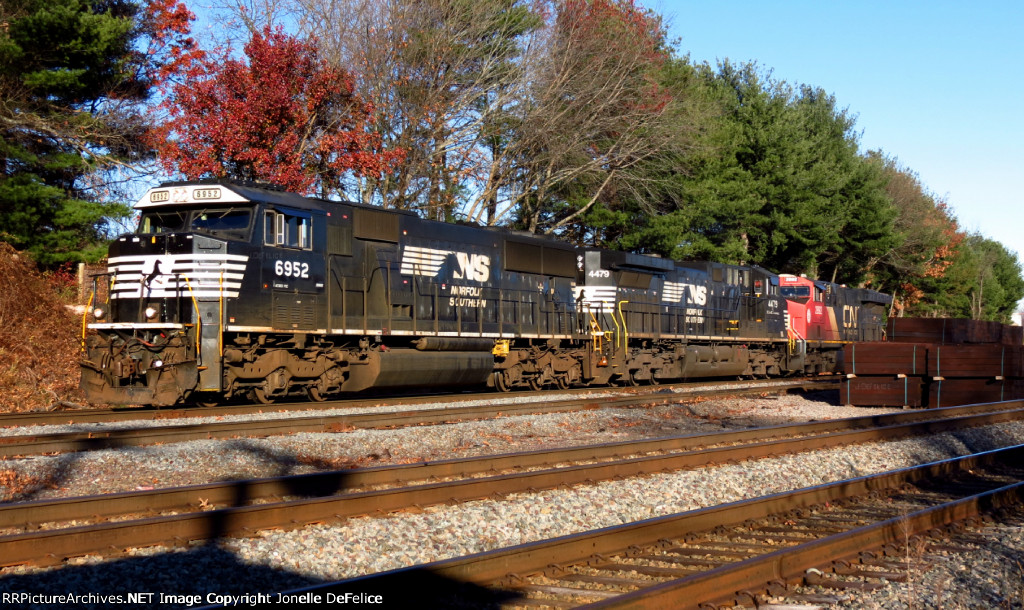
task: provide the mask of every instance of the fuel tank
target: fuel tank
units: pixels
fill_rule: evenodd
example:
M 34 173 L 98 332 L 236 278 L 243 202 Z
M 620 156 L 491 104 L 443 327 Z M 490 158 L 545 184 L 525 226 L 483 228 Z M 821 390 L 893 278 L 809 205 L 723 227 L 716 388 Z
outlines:
M 372 352 L 364 359 L 349 362 L 349 378 L 343 386 L 342 391 L 358 391 L 372 387 L 438 387 L 464 385 L 483 385 L 494 370 L 494 356 L 488 351 L 433 351 L 427 352 L 414 349 L 401 348 L 386 351 Z

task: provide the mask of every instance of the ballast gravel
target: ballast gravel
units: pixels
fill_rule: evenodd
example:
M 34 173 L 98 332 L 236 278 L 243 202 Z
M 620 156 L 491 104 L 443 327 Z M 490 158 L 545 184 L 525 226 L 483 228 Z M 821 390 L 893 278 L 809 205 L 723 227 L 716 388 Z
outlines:
M 165 597 L 151 600 L 166 607 L 195 607 L 194 599 L 166 596 L 187 595 L 241 595 L 283 590 L 489 550 L 888 470 L 1024 442 L 1024 423 L 1009 423 L 928 437 L 841 448 L 681 472 L 648 476 L 447 506 L 426 507 L 422 512 L 350 519 L 340 523 L 309 526 L 290 531 L 264 531 L 246 539 L 227 539 L 183 549 L 135 549 L 118 559 L 79 558 L 58 569 L 15 567 L 0 570 L 0 592 L 53 592 L 119 594 L 149 591 Z M 0 467 L 7 474 L 0 482 L 8 501 L 88 494 L 305 472 L 349 465 L 364 466 L 709 431 L 808 420 L 871 415 L 884 410 L 835 406 L 822 394 L 716 400 L 653 407 L 528 416 L 397 430 L 364 430 L 333 434 L 304 434 L 277 438 L 207 441 L 5 461 Z M 913 590 L 914 607 L 985 607 L 994 599 L 1006 600 L 1000 607 L 1021 608 L 1024 600 L 1013 598 L 1014 561 L 1024 566 L 1024 527 L 1019 523 L 999 526 L 999 559 L 957 558 L 969 571 L 986 560 L 1005 568 L 1010 593 L 993 592 L 955 577 Z M 907 607 L 908 593 L 896 587 L 885 597 L 846 597 L 845 607 Z M 79 598 L 67 607 L 104 607 L 93 598 Z
M 343 433 L 302 433 L 277 437 L 192 441 L 168 445 L 136 447 L 0 461 L 0 468 L 16 481 L 13 485 L 0 478 L 0 501 L 12 501 L 86 495 L 206 483 L 212 481 L 298 474 L 320 470 L 402 463 L 694 433 L 701 433 L 803 421 L 874 415 L 892 410 L 832 406 L 826 393 L 803 396 L 790 395 L 773 398 L 739 398 L 726 401 L 704 401 L 648 407 L 608 409 L 510 417 L 442 425 L 384 430 L 355 430 Z M 59 433 L 59 427 L 18 428 L 21 434 Z M 175 425 L 188 425 L 196 420 L 181 419 Z M 443 408 L 444 403 L 424 407 Z M 496 399 L 519 402 L 523 399 Z
M 853 590 L 839 593 L 818 587 L 801 587 L 796 591 L 801 594 L 837 596 L 838 600 L 829 607 L 847 610 L 903 610 L 910 608 L 981 609 L 1018 609 L 1024 607 L 1024 508 L 1017 506 L 981 529 L 967 531 L 968 541 L 954 537 L 950 543 L 939 543 L 972 549 L 967 552 L 952 552 L 940 548 L 930 549 L 926 541 L 907 546 L 902 557 L 895 558 L 910 564 L 906 582 L 885 582 L 882 589 L 863 593 Z M 984 540 L 984 544 L 977 544 L 978 539 Z

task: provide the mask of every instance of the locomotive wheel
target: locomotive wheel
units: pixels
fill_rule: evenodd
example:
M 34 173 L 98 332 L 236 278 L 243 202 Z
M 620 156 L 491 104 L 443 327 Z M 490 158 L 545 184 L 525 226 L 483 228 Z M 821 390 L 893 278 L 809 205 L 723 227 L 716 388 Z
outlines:
M 528 385 L 531 390 L 538 391 L 543 387 L 543 383 L 541 382 L 541 378 L 537 376 L 531 377 L 527 380 Z
M 506 380 L 504 371 L 496 371 L 493 373 L 494 379 L 494 384 L 496 389 L 501 392 L 509 392 L 510 388 Z
M 325 398 L 316 385 L 310 385 L 312 386 L 307 386 L 306 390 L 307 396 L 310 401 L 317 402 L 323 402 Z
M 260 404 L 272 404 L 274 401 L 274 397 L 268 394 L 262 386 L 258 386 L 251 389 L 249 393 L 249 399 Z
M 186 404 L 188 404 L 203 408 L 212 408 L 219 405 L 223 399 L 222 395 L 216 394 L 211 396 L 211 392 L 191 392 L 185 399 Z
M 570 383 L 567 375 L 559 375 L 554 378 L 556 388 L 560 390 L 565 390 L 570 387 Z

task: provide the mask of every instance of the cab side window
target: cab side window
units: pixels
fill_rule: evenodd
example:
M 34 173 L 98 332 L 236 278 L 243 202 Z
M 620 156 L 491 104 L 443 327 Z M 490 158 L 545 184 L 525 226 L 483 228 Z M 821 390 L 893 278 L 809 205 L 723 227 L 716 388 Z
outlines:
M 264 244 L 282 247 L 300 249 L 312 249 L 312 219 L 310 215 L 299 212 L 267 210 L 264 217 Z

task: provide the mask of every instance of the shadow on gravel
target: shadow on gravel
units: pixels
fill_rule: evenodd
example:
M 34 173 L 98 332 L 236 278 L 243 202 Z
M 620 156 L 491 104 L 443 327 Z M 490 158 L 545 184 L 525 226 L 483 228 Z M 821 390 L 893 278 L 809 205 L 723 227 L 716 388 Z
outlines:
M 341 604 L 345 607 L 402 608 L 495 608 L 511 598 L 510 594 L 451 580 L 421 568 L 412 568 L 344 581 L 330 582 L 289 571 L 241 562 L 235 555 L 211 544 L 145 557 L 132 557 L 91 565 L 70 566 L 45 572 L 0 577 L 0 599 L 2 608 L 39 608 L 86 609 L 115 607 L 172 609 L 217 606 L 262 607 L 282 604 Z
M 0 477 L 0 483 L 5 489 L 5 493 L 0 496 L 0 502 L 7 503 L 30 501 L 37 498 L 44 490 L 59 488 L 74 476 L 76 463 L 89 452 L 104 449 L 123 449 L 127 451 L 142 450 L 144 447 L 126 446 L 116 438 L 96 438 L 77 441 L 74 450 L 61 454 L 47 467 L 42 475 L 18 473 L 12 469 L 2 473 L 7 476 Z
M 59 455 L 42 476 L 25 474 L 12 470 L 6 470 L 2 475 L 2 481 L 0 481 L 4 488 L 4 493 L 0 495 L 0 502 L 6 503 L 23 502 L 33 500 L 45 490 L 59 488 L 63 483 L 71 478 L 74 470 L 74 464 L 78 461 L 79 453 Z
M 107 449 L 116 449 L 137 455 L 137 460 L 145 460 L 154 446 L 141 446 L 123 445 L 113 438 L 82 440 L 74 450 L 54 457 L 41 472 L 30 473 L 11 469 L 5 470 L 0 467 L 0 503 L 26 502 L 42 498 L 46 490 L 60 488 L 76 476 L 76 464 L 91 452 Z M 300 470 L 320 470 L 317 475 L 301 475 L 289 484 L 287 495 L 298 497 L 321 497 L 341 493 L 345 490 L 343 474 L 346 468 L 331 468 L 329 464 L 320 465 L 303 459 L 287 450 L 273 450 L 245 439 L 226 442 L 224 452 L 229 455 L 233 452 L 249 454 L 258 462 L 266 465 L 270 476 L 290 476 Z M 249 504 L 253 498 L 244 482 L 249 478 L 229 479 L 241 482 L 236 489 L 236 499 L 228 506 L 244 506 Z
M 377 607 L 492 610 L 506 605 L 520 596 L 513 592 L 489 589 L 478 585 L 462 582 L 442 576 L 422 567 L 414 567 L 288 591 L 283 595 L 292 596 L 306 596 L 306 600 L 317 602 L 311 596 L 318 596 L 321 602 L 347 604 L 346 599 L 358 603 L 372 604 Z
M 838 390 L 813 390 L 809 391 L 796 391 L 794 395 L 802 396 L 807 402 L 816 402 L 833 405 L 839 405 L 839 394 Z
M 996 428 L 976 427 L 951 431 L 944 434 L 937 434 L 924 437 L 924 444 L 927 450 L 908 449 L 908 456 L 918 462 L 923 463 L 965 455 L 983 452 L 1014 445 L 1020 442 L 1019 437 L 1015 437 L 1004 429 Z
M 0 599 L 4 608 L 87 608 L 130 607 L 185 608 L 229 601 L 207 596 L 252 595 L 309 586 L 323 581 L 290 572 L 240 562 L 235 555 L 213 545 L 204 546 L 145 557 L 124 558 L 91 565 L 70 566 L 44 572 L 0 577 Z M 19 599 L 8 594 L 75 595 L 75 599 L 67 600 L 45 599 Z M 130 598 L 140 603 L 126 603 Z M 108 596 L 121 596 L 119 600 Z M 252 607 L 251 603 L 239 604 Z
M 508 595 L 440 577 L 419 567 L 352 581 L 333 582 L 292 571 L 245 563 L 218 543 L 244 529 L 246 507 L 265 494 L 260 480 L 237 480 L 231 485 L 231 497 L 216 503 L 224 508 L 198 513 L 201 521 L 188 537 L 202 536 L 206 542 L 185 549 L 164 551 L 149 556 L 129 557 L 18 575 L 18 568 L 8 568 L 0 578 L 0 608 L 195 608 L 209 605 L 253 607 L 280 604 L 317 603 L 342 604 L 346 607 L 399 608 L 496 608 Z M 337 470 L 297 475 L 286 480 L 275 495 L 314 499 L 340 494 L 346 490 L 347 471 Z M 273 467 L 278 476 L 286 476 L 310 465 L 285 452 L 272 451 L 246 440 L 232 442 L 230 451 L 250 453 Z M 82 454 L 73 453 L 62 456 L 16 496 L 25 502 L 47 487 L 58 486 L 73 474 L 75 464 Z M 300 554 L 313 554 L 317 549 L 283 549 L 279 550 L 282 563 Z M 146 451 L 142 448 L 125 447 L 130 451 Z M 278 594 L 292 591 L 284 600 Z M 335 561 L 325 556 L 324 563 Z
M 248 439 L 238 439 L 225 442 L 224 451 L 229 452 L 248 453 L 261 462 L 275 466 L 276 476 L 284 476 L 292 474 L 303 465 L 291 451 L 281 450 L 275 450 L 269 447 L 261 445 Z
M 511 595 L 448 579 L 421 568 L 411 568 L 348 581 L 333 582 L 291 571 L 246 563 L 218 543 L 242 530 L 250 531 L 243 513 L 258 498 L 266 498 L 265 479 L 233 481 L 230 497 L 216 502 L 220 508 L 199 513 L 200 523 L 185 537 L 202 537 L 205 541 L 180 550 L 162 551 L 148 556 L 128 557 L 19 574 L 19 568 L 8 568 L 0 578 L 0 608 L 194 608 L 204 606 L 258 606 L 285 603 L 341 603 L 347 607 L 400 608 L 422 607 L 441 608 L 497 608 Z M 279 483 L 274 496 L 315 499 L 345 493 L 347 476 L 345 469 L 297 475 Z M 245 439 L 229 443 L 228 452 L 249 453 L 282 477 L 312 466 L 287 451 L 273 451 Z M 17 502 L 31 501 L 42 489 L 59 486 L 74 474 L 75 464 L 83 453 L 70 453 L 60 457 L 17 493 Z M 317 549 L 280 549 L 282 562 Z M 146 452 L 143 447 L 124 447 L 129 451 Z M 277 592 L 290 591 L 283 600 Z

